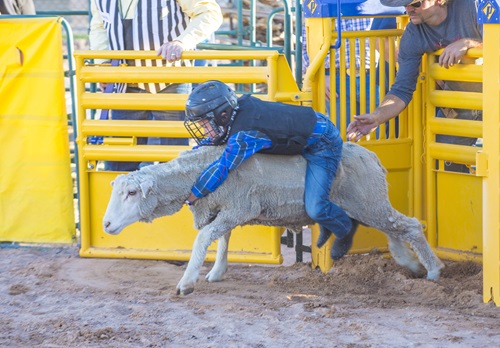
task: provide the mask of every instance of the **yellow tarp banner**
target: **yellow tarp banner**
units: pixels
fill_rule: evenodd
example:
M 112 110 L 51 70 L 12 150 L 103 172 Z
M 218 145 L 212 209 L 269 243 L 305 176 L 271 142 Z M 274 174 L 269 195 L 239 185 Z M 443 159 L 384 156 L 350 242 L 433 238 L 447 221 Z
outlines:
M 0 241 L 50 243 L 68 243 L 74 241 L 75 231 L 73 196 L 65 99 L 62 42 L 62 27 L 58 18 L 8 18 L 0 16 Z

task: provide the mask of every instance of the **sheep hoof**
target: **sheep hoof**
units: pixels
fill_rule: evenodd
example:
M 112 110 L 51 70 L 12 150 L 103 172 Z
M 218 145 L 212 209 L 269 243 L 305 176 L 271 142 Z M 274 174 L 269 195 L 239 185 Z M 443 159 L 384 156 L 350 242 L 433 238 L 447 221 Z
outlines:
M 185 296 L 193 292 L 194 290 L 194 288 L 195 282 L 193 282 L 183 281 L 184 278 L 178 283 L 176 288 L 177 290 L 177 295 Z
M 436 270 L 438 271 L 429 271 L 427 274 L 427 279 L 435 282 L 439 281 L 440 275 L 440 270 Z
M 405 265 L 412 273 L 418 277 L 423 278 L 425 275 L 425 270 L 423 266 L 416 260 L 408 260 L 409 262 Z
M 217 271 L 211 270 L 205 277 L 206 281 L 211 282 L 218 282 L 222 280 L 224 272 Z
M 176 294 L 181 296 L 185 296 L 190 294 L 190 293 L 194 292 L 194 288 L 192 286 L 191 288 L 183 289 L 177 288 Z

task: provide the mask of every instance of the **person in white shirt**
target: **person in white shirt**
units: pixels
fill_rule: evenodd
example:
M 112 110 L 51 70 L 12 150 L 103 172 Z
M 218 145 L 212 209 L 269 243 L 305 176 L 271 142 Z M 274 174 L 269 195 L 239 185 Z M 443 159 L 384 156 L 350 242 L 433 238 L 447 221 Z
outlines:
M 182 51 L 195 49 L 196 45 L 210 37 L 220 26 L 222 22 L 222 15 L 220 7 L 215 0 L 92 0 L 91 4 L 92 18 L 90 25 L 89 41 L 91 50 L 154 50 L 166 60 L 127 60 L 126 64 L 134 66 L 154 66 L 161 65 L 190 66 L 191 62 L 187 60 L 181 60 Z M 189 94 L 191 90 L 191 84 L 179 84 L 149 83 L 147 84 L 117 84 L 115 92 L 124 93 L 176 93 Z M 112 110 L 111 119 L 122 120 L 184 120 L 184 113 L 180 111 L 125 110 Z M 150 163 L 130 162 L 106 162 L 106 169 L 118 171 L 132 171 Z M 188 145 L 188 139 L 179 139 L 161 138 L 159 142 L 163 145 Z M 140 145 L 149 143 L 147 138 L 138 138 L 136 142 Z

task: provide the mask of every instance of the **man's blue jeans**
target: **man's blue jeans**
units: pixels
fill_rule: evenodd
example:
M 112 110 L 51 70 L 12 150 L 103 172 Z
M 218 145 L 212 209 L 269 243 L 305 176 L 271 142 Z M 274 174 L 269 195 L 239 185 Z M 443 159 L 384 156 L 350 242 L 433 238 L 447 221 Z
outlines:
M 352 222 L 343 209 L 330 200 L 330 192 L 342 155 L 342 141 L 338 129 L 328 120 L 327 125 L 327 129 L 321 138 L 314 144 L 305 148 L 303 152 L 304 157 L 307 161 L 307 165 L 305 181 L 305 194 L 304 201 L 307 214 L 316 222 L 331 231 L 338 238 L 343 238 L 348 234 L 352 226 Z
M 112 110 L 111 117 L 114 120 L 157 120 L 180 121 L 184 121 L 185 115 L 183 111 L 171 111 L 149 110 Z M 155 144 L 168 145 L 188 145 L 189 139 L 183 138 L 153 138 L 137 137 L 137 145 L 143 145 L 147 144 L 151 145 Z M 118 171 L 132 171 L 153 163 L 147 162 L 105 162 L 105 170 Z M 171 84 L 164 89 L 159 93 L 188 94 L 191 92 L 191 84 Z M 134 87 L 127 87 L 127 93 L 148 93 L 147 91 Z

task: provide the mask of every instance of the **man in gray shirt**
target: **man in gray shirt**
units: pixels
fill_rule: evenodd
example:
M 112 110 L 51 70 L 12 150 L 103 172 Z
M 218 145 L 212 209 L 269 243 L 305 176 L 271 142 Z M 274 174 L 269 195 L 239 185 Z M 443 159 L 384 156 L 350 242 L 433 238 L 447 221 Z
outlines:
M 373 113 L 356 116 L 347 129 L 347 139 L 357 141 L 363 136 L 368 134 L 378 126 L 399 115 L 406 107 L 411 100 L 415 90 L 423 54 L 430 53 L 442 48 L 443 52 L 439 57 L 438 65 L 448 68 L 461 62 L 468 49 L 482 47 L 482 29 L 477 22 L 477 0 L 380 0 L 383 5 L 393 7 L 404 6 L 410 20 L 401 38 L 398 60 L 399 67 L 395 82 L 384 99 Z M 446 115 L 439 109 L 438 117 L 451 117 L 470 120 L 478 120 L 482 119 L 482 112 L 475 110 L 453 109 Z M 445 81 L 443 88 L 447 90 L 479 92 L 483 89 L 481 83 L 469 83 L 454 81 Z M 436 141 L 446 143 L 465 145 L 473 145 L 477 139 L 452 136 L 438 135 Z M 452 164 L 453 168 L 447 166 L 447 170 L 468 172 L 464 165 Z

